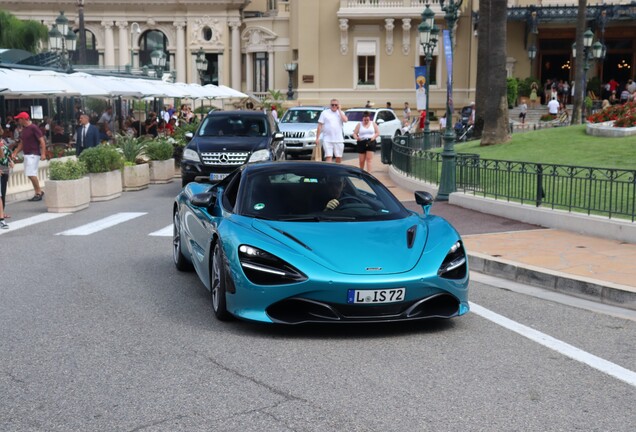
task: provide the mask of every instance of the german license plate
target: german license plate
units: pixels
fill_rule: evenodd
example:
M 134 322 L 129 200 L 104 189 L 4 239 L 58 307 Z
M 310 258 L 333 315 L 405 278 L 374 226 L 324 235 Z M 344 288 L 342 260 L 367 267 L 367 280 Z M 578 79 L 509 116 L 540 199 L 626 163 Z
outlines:
M 210 180 L 215 181 L 219 181 L 224 179 L 229 174 L 225 173 L 214 173 L 210 174 Z
M 348 290 L 348 296 L 347 303 L 362 304 L 360 303 L 371 304 L 390 303 L 404 301 L 406 288 L 395 288 L 393 289 L 369 290 L 354 290 L 352 289 Z

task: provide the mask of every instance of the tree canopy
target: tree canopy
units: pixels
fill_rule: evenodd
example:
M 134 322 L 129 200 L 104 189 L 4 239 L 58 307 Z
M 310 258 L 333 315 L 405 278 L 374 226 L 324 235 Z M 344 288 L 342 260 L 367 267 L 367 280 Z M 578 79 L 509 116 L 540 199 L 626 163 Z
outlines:
M 48 35 L 48 30 L 46 26 L 36 21 L 30 20 L 21 20 L 6 11 L 0 10 L 0 48 L 9 49 L 20 49 L 36 53 L 40 41 L 45 40 Z

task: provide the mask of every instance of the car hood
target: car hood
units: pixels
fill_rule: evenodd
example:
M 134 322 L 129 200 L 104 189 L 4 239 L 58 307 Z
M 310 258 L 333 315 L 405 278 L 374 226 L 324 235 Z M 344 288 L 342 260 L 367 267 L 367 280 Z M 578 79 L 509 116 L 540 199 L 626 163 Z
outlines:
M 293 131 L 296 132 L 313 130 L 317 129 L 318 125 L 317 123 L 279 123 L 279 130 L 283 132 Z
M 406 218 L 395 220 L 372 222 L 280 222 L 255 219 L 252 224 L 253 228 L 277 240 L 321 265 L 339 273 L 363 275 L 376 274 L 381 275 L 407 272 L 417 264 L 423 252 L 428 236 L 428 230 L 426 225 L 418 215 L 412 215 Z M 414 230 L 414 236 L 408 233 Z
M 348 121 L 343 124 L 343 133 L 346 135 L 352 135 L 355 128 L 360 122 L 358 121 Z
M 188 147 L 195 146 L 198 151 L 208 152 L 211 151 L 252 151 L 263 148 L 267 148 L 268 137 L 229 136 L 217 136 L 213 137 L 197 137 L 196 141 L 192 140 Z

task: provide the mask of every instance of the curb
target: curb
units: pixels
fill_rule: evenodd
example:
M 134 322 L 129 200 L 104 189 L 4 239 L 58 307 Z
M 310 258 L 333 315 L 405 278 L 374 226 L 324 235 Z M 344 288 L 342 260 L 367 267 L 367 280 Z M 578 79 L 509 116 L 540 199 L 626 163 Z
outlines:
M 468 257 L 470 270 L 488 275 L 558 292 L 614 306 L 636 310 L 636 292 L 630 287 L 596 280 L 547 270 L 531 266 L 522 266 L 517 263 L 500 259 L 493 259 L 491 256 L 477 253 L 469 253 Z

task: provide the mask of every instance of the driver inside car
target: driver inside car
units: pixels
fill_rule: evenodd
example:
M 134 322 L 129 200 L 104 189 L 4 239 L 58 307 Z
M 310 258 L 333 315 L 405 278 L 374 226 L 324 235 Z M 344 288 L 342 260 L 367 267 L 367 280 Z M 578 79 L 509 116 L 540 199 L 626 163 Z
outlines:
M 340 201 L 343 197 L 343 191 L 345 182 L 343 177 L 338 177 L 334 178 L 328 178 L 327 183 L 328 197 L 333 197 L 327 203 L 323 211 L 327 211 L 336 209 L 340 205 Z

